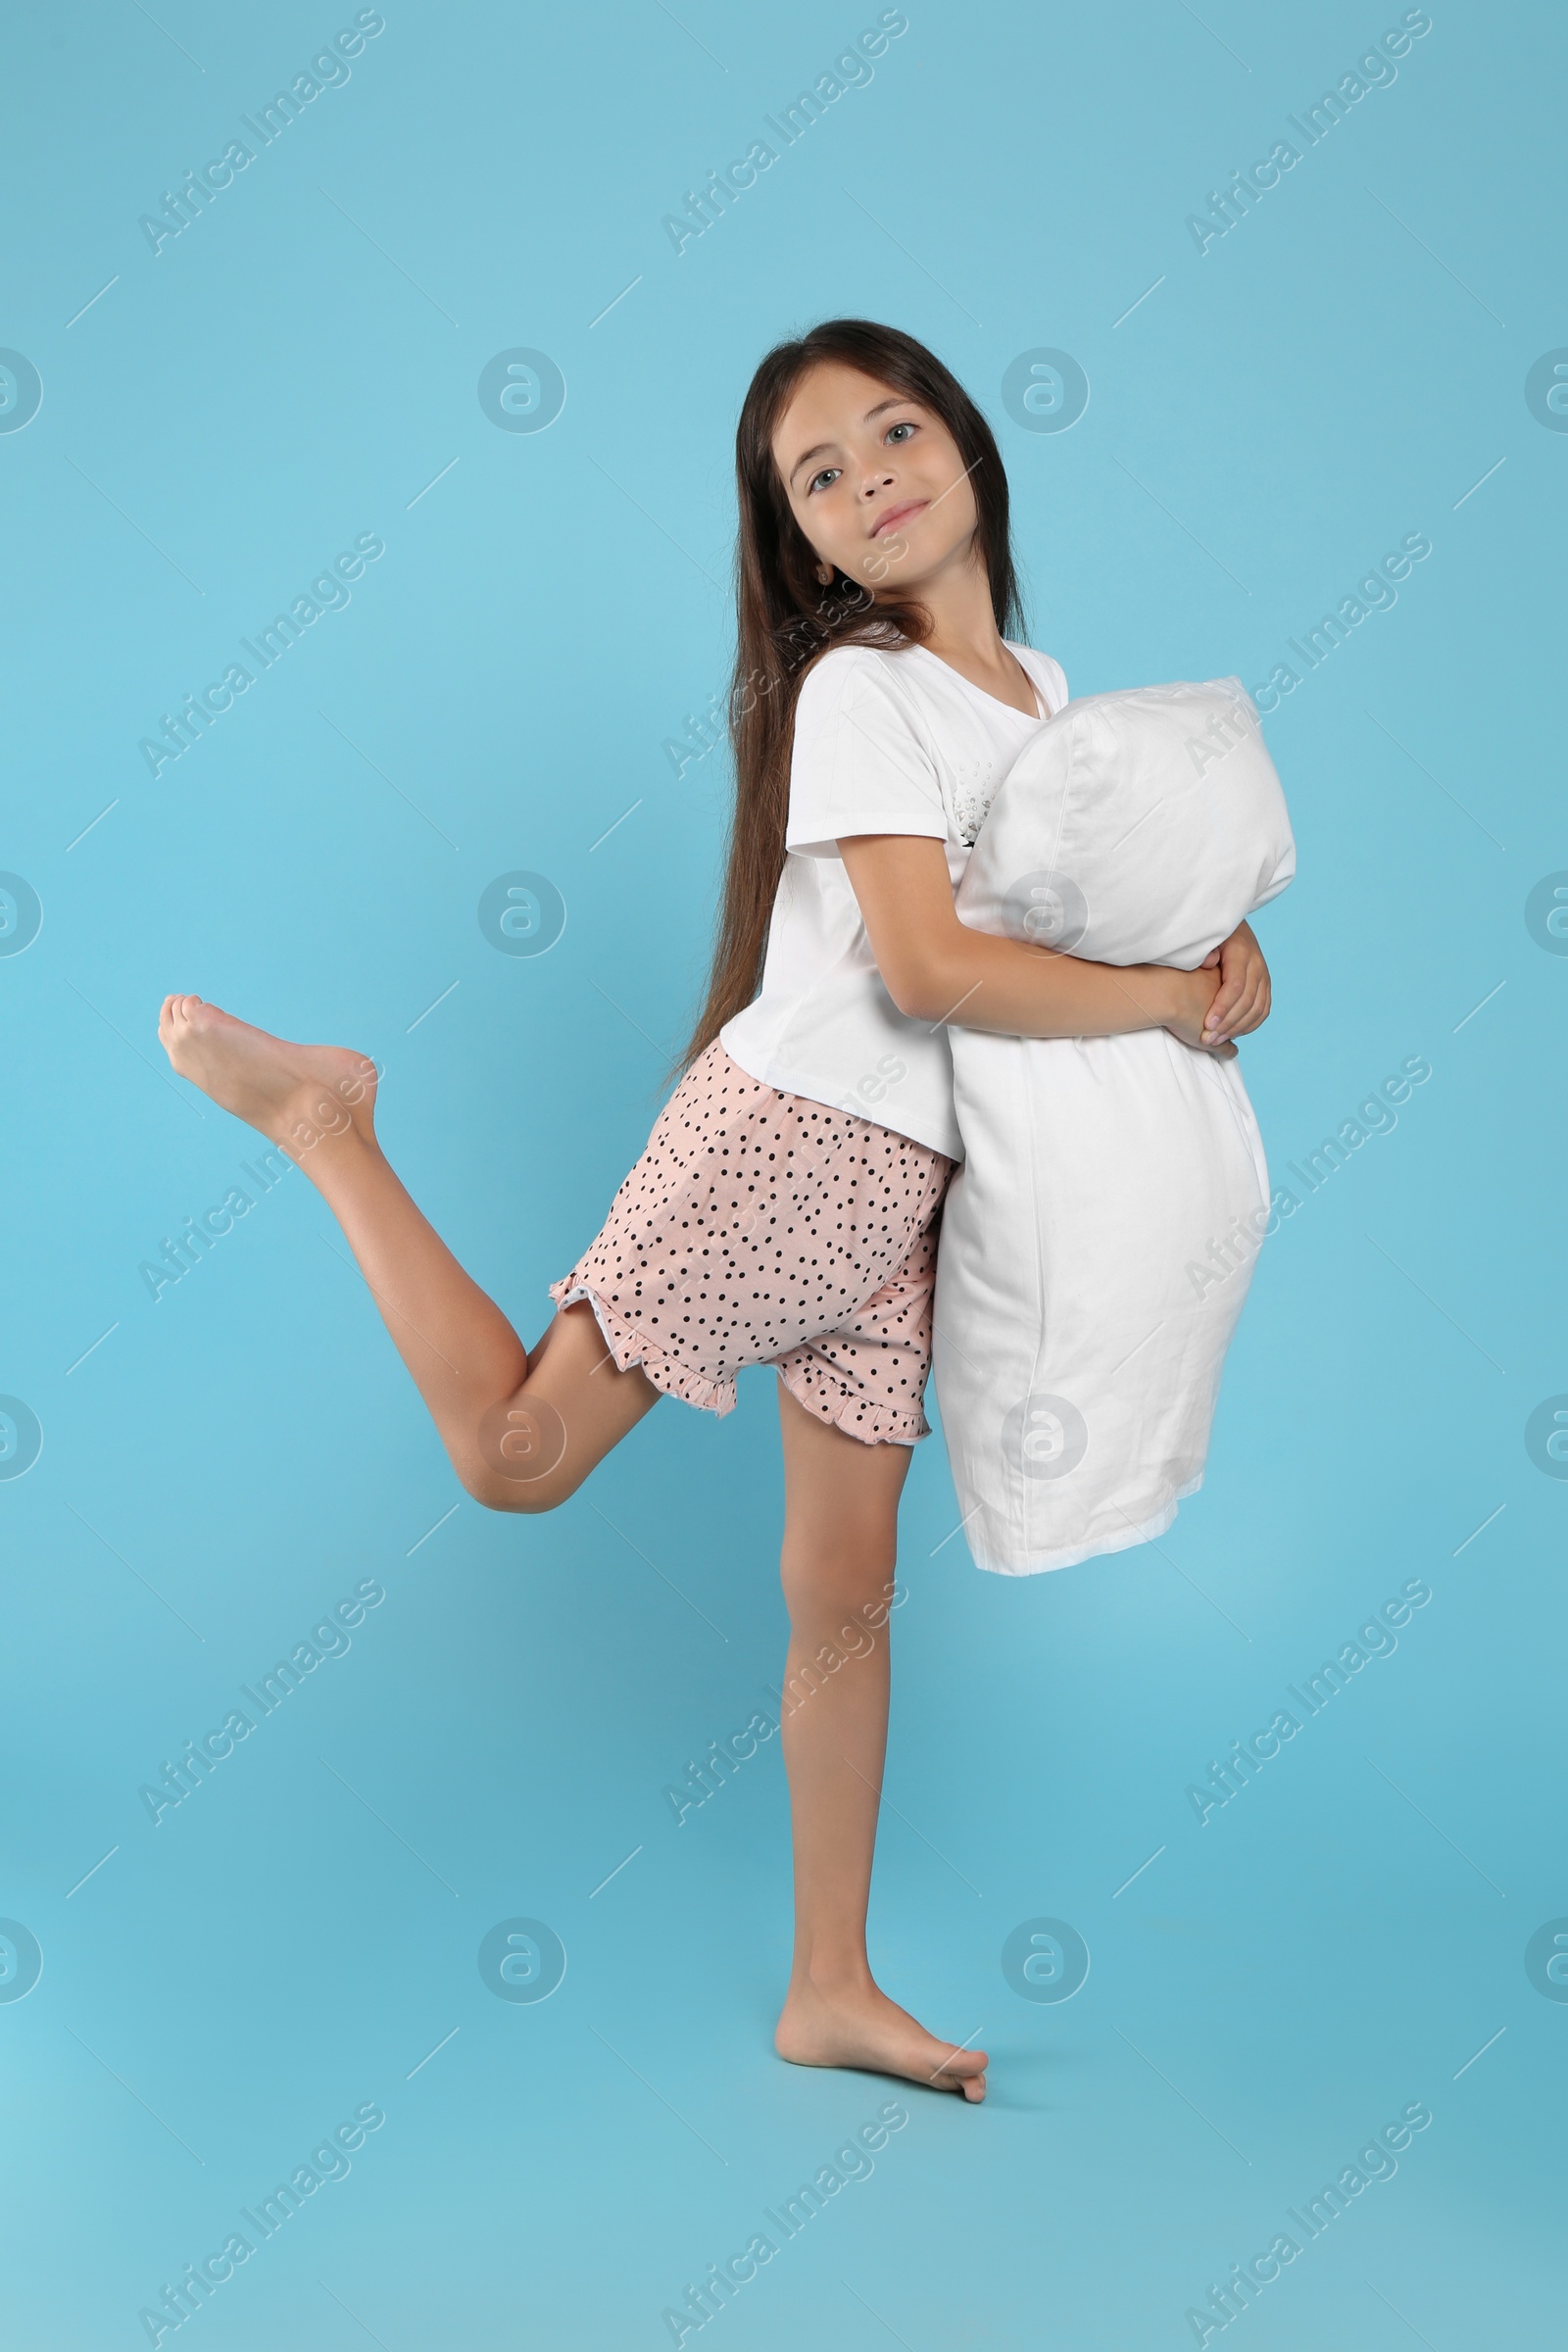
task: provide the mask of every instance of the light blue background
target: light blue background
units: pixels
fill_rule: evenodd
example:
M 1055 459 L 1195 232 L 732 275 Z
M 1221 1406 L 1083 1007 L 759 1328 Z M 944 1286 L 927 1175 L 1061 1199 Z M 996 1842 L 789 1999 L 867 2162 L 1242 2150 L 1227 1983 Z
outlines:
M 769 2047 L 789 1953 L 788 1809 L 776 1741 L 678 1829 L 661 1790 L 765 1701 L 783 1656 L 773 1381 L 755 1374 L 724 1424 L 665 1404 L 557 1518 L 493 1518 L 463 1496 L 327 1215 L 294 1172 L 155 1305 L 137 1264 L 236 1182 L 255 1139 L 164 1071 L 153 1023 L 171 988 L 383 1058 L 382 1132 L 416 1198 L 529 1340 L 650 1127 L 703 974 L 728 780 L 721 750 L 676 776 L 664 751 L 725 675 L 733 419 L 753 366 L 781 332 L 853 312 L 929 339 L 989 410 L 1008 465 L 1034 628 L 1078 691 L 1237 671 L 1250 686 L 1406 532 L 1434 552 L 1267 722 L 1299 838 L 1300 879 L 1261 922 L 1278 1006 L 1244 1066 L 1277 1171 L 1415 1054 L 1433 1076 L 1267 1246 L 1226 1379 L 1206 1488 L 1159 1545 L 1027 1583 L 985 1578 L 964 1557 L 939 1440 L 919 1449 L 906 1505 L 893 1737 L 871 1931 L 886 1984 L 935 2029 L 992 2051 L 985 2108 L 909 2091 L 910 2124 L 713 2323 L 738 2347 L 1178 2347 L 1186 2313 L 1411 2100 L 1435 2121 L 1249 2314 L 1252 2352 L 1540 2341 L 1561 2306 L 1567 2011 L 1526 1980 L 1526 1939 L 1568 1907 L 1558 1814 L 1564 1487 L 1526 1455 L 1528 1414 L 1568 1385 L 1560 1227 L 1562 1003 L 1568 968 L 1525 928 L 1529 889 L 1568 861 L 1559 743 L 1563 437 L 1526 409 L 1526 370 L 1568 337 L 1556 162 L 1564 26 L 1547 7 L 1453 8 L 1241 224 L 1200 256 L 1184 220 L 1399 18 L 1399 8 L 909 6 L 909 31 L 678 259 L 660 220 L 831 62 L 877 9 L 627 5 L 586 13 L 397 0 L 354 68 L 155 258 L 136 224 L 355 13 L 107 4 L 10 20 L 3 342 L 41 371 L 42 410 L 0 445 L 8 564 L 1 860 L 41 895 L 43 931 L 0 969 L 8 1062 L 2 1389 L 39 1415 L 43 1455 L 1 1494 L 10 1835 L 0 1906 L 42 1942 L 42 1981 L 0 2016 L 7 2086 L 8 2341 L 40 2352 L 144 2343 L 136 2316 L 364 2100 L 387 2123 L 190 2324 L 219 2347 L 657 2346 L 662 2315 L 892 2095 L 879 2079 L 785 2069 Z M 1414 1575 L 1433 1600 L 1243 1795 L 1200 1827 L 1183 1791 Z M 136 1792 L 364 1577 L 386 1600 L 198 1793 L 153 1826 Z M 157 782 L 136 744 L 362 532 L 386 555 Z M 547 956 L 498 956 L 475 921 L 485 883 L 518 866 L 550 875 L 569 911 Z M 493 1999 L 474 1960 L 487 1929 L 521 1913 L 561 1935 L 567 1976 L 541 2006 Z M 1008 1932 L 1042 1913 L 1075 1925 L 1093 1967 L 1064 2006 L 1020 2000 L 999 1967 Z M 556 360 L 568 397 L 546 433 L 497 431 L 475 398 L 485 362 L 519 344 Z M 1008 362 L 1042 344 L 1073 353 L 1093 389 L 1070 432 L 1023 431 L 1000 400 Z

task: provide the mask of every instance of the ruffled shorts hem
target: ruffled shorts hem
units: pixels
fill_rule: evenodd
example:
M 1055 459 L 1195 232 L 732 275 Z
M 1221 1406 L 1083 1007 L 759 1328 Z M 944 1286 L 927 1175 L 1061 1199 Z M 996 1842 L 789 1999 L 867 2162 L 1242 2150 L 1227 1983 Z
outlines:
M 738 1400 L 734 1376 L 714 1381 L 700 1372 L 682 1367 L 590 1285 L 567 1276 L 549 1286 L 549 1295 L 561 1309 L 586 1299 L 591 1304 L 600 1330 L 617 1369 L 641 1368 L 654 1386 L 687 1403 L 721 1417 L 733 1410 Z
M 738 1399 L 734 1375 L 715 1381 L 699 1372 L 678 1365 L 589 1283 L 568 1276 L 549 1286 L 549 1295 L 560 1309 L 586 1300 L 590 1305 L 616 1369 L 640 1368 L 661 1392 L 721 1418 L 734 1409 Z M 806 1364 L 785 1361 L 773 1365 L 780 1382 L 808 1412 L 867 1445 L 890 1443 L 912 1446 L 931 1433 L 923 1410 L 902 1410 L 874 1403 L 845 1386 L 835 1396 L 811 1385 Z
M 930 1434 L 930 1425 L 922 1410 L 902 1410 L 877 1404 L 845 1387 L 836 1397 L 808 1385 L 805 1365 L 776 1363 L 774 1367 L 781 1383 L 807 1411 L 866 1445 L 893 1443 L 911 1446 Z

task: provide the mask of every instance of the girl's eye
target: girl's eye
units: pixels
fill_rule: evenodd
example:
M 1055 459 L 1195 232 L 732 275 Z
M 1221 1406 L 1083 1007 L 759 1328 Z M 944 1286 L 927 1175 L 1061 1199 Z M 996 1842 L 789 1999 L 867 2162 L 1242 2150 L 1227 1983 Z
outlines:
M 824 468 L 808 482 L 808 496 L 837 476 L 840 469 L 834 468 Z
M 909 436 L 916 429 L 912 420 L 906 420 L 890 428 L 884 439 L 890 443 L 895 442 L 896 437 Z

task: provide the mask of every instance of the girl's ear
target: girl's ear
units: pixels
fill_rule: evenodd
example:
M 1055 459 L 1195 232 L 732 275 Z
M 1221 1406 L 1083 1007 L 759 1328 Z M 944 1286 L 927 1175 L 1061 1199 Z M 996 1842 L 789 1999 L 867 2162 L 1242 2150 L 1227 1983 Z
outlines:
M 819 562 L 815 568 L 815 575 L 819 584 L 825 587 L 831 585 L 835 576 L 834 568 L 830 565 L 823 565 Z

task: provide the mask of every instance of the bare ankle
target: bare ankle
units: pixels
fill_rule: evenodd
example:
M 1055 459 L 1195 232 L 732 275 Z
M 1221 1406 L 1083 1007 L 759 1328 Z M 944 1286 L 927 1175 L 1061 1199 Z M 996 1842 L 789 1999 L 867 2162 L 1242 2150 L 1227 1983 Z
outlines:
M 833 1998 L 876 1989 L 864 1949 L 858 1952 L 817 1952 L 798 1956 L 792 1970 L 791 1988 L 808 1989 L 821 1997 Z
M 281 1148 L 322 1195 L 330 1200 L 340 1193 L 352 1193 L 364 1170 L 372 1162 L 385 1159 L 373 1131 L 366 1131 L 357 1121 L 347 1120 L 336 1129 L 302 1118 L 278 1139 Z

